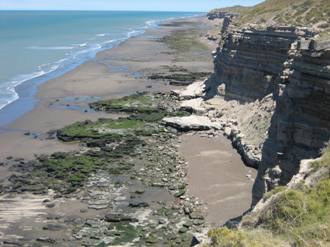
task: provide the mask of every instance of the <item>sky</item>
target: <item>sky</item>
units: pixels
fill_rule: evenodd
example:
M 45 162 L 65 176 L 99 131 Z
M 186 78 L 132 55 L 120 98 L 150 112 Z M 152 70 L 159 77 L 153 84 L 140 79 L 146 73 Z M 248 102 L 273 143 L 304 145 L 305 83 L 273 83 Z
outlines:
M 0 0 L 0 10 L 142 10 L 175 11 L 190 11 L 205 12 L 214 8 L 231 6 L 236 5 L 246 5 L 244 6 L 253 5 L 262 2 L 262 0 Z

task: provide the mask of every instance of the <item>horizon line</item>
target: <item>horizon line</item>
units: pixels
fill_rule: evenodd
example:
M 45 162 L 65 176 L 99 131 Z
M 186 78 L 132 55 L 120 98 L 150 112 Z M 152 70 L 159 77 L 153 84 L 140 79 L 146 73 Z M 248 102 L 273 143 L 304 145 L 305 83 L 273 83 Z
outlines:
M 192 13 L 206 13 L 209 11 L 196 11 L 190 10 L 192 11 L 174 10 L 120 10 L 122 9 L 116 10 L 110 10 L 112 9 L 107 10 L 91 9 L 92 10 L 84 9 L 0 9 L 0 11 L 87 11 L 96 11 L 100 12 L 115 11 L 122 12 L 120 11 L 135 12 L 173 12 Z

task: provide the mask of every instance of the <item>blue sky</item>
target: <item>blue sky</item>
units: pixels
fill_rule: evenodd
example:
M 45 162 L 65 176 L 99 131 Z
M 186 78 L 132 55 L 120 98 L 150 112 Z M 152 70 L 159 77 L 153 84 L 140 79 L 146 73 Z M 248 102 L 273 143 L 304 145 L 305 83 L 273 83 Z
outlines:
M 203 12 L 218 7 L 222 7 L 236 5 L 253 5 L 262 2 L 262 0 L 0 0 L 0 9 L 5 10 L 11 9 L 30 10 L 103 10 L 151 10 L 174 11 L 199 11 Z

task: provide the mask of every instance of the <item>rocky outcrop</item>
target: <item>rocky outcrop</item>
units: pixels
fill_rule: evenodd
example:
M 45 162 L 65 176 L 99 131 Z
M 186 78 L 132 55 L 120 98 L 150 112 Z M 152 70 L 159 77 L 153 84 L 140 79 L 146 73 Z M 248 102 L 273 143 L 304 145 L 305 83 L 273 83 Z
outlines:
M 320 156 L 320 151 L 330 139 L 330 44 L 315 41 L 312 32 L 306 28 L 284 27 L 276 27 L 260 28 L 252 27 L 240 29 L 231 25 L 224 31 L 220 46 L 214 54 L 215 71 L 207 83 L 207 93 L 206 98 L 211 98 L 215 92 L 227 102 L 234 102 L 231 107 L 224 107 L 224 103 L 217 108 L 222 118 L 233 119 L 237 122 L 235 131 L 227 129 L 228 135 L 244 158 L 249 157 L 248 162 L 258 166 L 258 174 L 253 191 L 253 204 L 257 203 L 264 193 L 278 186 L 287 184 L 299 170 L 301 160 Z M 253 130 L 258 137 L 258 142 L 254 141 Z M 252 116 L 247 111 L 256 112 Z M 269 107 L 263 107 L 266 101 Z M 251 156 L 251 146 L 254 154 Z M 271 100 L 274 107 L 270 107 Z M 264 117 L 260 119 L 259 113 Z M 266 110 L 269 114 L 264 114 Z
M 230 18 L 235 16 L 235 14 L 228 13 L 227 11 L 223 11 L 215 9 L 215 10 L 210 11 L 207 15 L 208 19 L 210 20 L 219 19 L 223 19 L 225 18 L 230 17 Z
M 205 81 L 197 81 L 189 85 L 185 88 L 181 90 L 173 90 L 173 93 L 179 97 L 181 101 L 182 100 L 187 100 L 196 98 L 201 97 L 203 97 L 205 93 Z
M 225 98 L 229 100 L 233 99 L 245 102 L 259 100 L 276 90 L 279 80 L 283 70 L 283 65 L 288 58 L 288 53 L 292 44 L 300 36 L 307 36 L 308 32 L 293 28 L 277 27 L 273 27 L 265 29 L 243 29 L 229 30 L 223 39 L 223 45 L 219 48 L 214 60 L 215 64 L 215 74 L 217 83 L 216 86 L 223 83 L 225 87 Z
M 220 124 L 216 122 L 212 122 L 208 117 L 204 116 L 190 115 L 191 116 L 179 117 L 168 117 L 163 119 L 163 123 L 167 126 L 168 126 L 172 127 L 181 131 L 187 131 L 194 130 L 198 131 L 202 130 L 219 129 L 221 128 Z
M 329 68 L 330 60 L 330 46 L 316 44 L 318 43 L 313 40 L 301 40 L 296 43 L 297 49 L 291 65 L 288 65 L 287 74 L 279 85 L 279 89 L 276 98 L 277 107 L 272 119 L 272 123 L 269 131 L 269 135 L 265 142 L 262 155 L 262 164 L 259 168 L 258 176 L 254 188 L 254 202 L 257 202 L 261 197 L 263 193 L 274 188 L 275 186 L 287 184 L 294 175 L 299 171 L 300 163 L 302 159 L 314 158 L 319 156 L 321 149 L 325 147 L 330 138 L 330 72 Z M 281 170 L 277 173 L 272 172 L 277 164 Z M 321 50 L 317 47 L 323 47 Z

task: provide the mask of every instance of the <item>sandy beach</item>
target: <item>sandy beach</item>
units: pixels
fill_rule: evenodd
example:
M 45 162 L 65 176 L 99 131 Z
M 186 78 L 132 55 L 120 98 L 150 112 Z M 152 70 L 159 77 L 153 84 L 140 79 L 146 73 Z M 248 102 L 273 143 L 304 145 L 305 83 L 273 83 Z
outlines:
M 211 138 L 198 134 L 190 135 L 181 136 L 181 143 L 179 149 L 188 163 L 188 189 L 190 193 L 196 196 L 205 203 L 208 222 L 216 226 L 221 226 L 230 219 L 235 218 L 243 214 L 251 206 L 251 194 L 252 188 L 256 174 L 255 170 L 245 166 L 239 154 L 234 151 L 229 140 L 223 136 L 219 136 Z
M 153 73 L 165 71 L 173 65 L 182 66 L 192 71 L 207 71 L 211 72 L 213 67 L 211 55 L 204 52 L 203 59 L 198 59 L 192 54 L 187 53 L 178 57 L 163 43 L 158 40 L 176 30 L 192 28 L 188 25 L 196 26 L 200 33 L 206 32 L 207 26 L 205 17 L 200 25 L 200 18 L 193 18 L 190 23 L 181 20 L 182 25 L 175 25 L 163 26 L 158 29 L 148 30 L 144 35 L 130 39 L 112 49 L 99 53 L 95 59 L 84 64 L 60 77 L 41 85 L 37 94 L 38 103 L 34 109 L 7 126 L 3 126 L 4 131 L 0 133 L 0 160 L 10 156 L 25 158 L 32 158 L 33 154 L 54 152 L 56 150 L 65 150 L 72 148 L 67 145 L 62 145 L 55 141 L 44 140 L 43 136 L 49 131 L 57 129 L 74 122 L 89 119 L 93 120 L 105 116 L 101 113 L 83 111 L 88 108 L 88 103 L 93 101 L 97 98 L 112 98 L 131 94 L 137 91 L 156 91 L 169 90 L 176 88 L 161 80 L 148 80 L 147 77 Z M 66 98 L 74 99 L 78 101 L 74 110 Z M 209 52 L 216 44 L 205 41 L 210 47 Z M 35 135 L 25 136 L 26 131 Z
M 177 72 L 191 76 L 202 75 L 200 79 L 213 70 L 211 51 L 217 46 L 216 42 L 208 40 L 204 36 L 210 31 L 215 32 L 216 25 L 203 17 L 168 22 L 157 29 L 150 29 L 143 35 L 129 39 L 115 48 L 99 53 L 96 58 L 61 76 L 40 85 L 37 95 L 38 102 L 35 108 L 7 126 L 3 126 L 0 136 L 0 160 L 12 163 L 33 159 L 35 155 L 48 154 L 60 151 L 79 151 L 82 144 L 61 142 L 54 136 L 56 130 L 78 121 L 89 120 L 95 121 L 100 118 L 115 118 L 122 115 L 95 111 L 89 107 L 89 103 L 102 99 L 113 99 L 139 92 L 168 92 L 174 89 L 184 88 L 164 78 Z M 204 138 L 198 135 L 182 135 L 178 151 L 187 163 L 188 185 L 188 195 L 204 203 L 207 224 L 221 225 L 231 218 L 239 215 L 249 208 L 250 204 L 252 181 L 255 175 L 254 171 L 245 167 L 239 156 L 224 137 Z M 106 215 L 107 210 L 87 210 L 82 190 L 73 198 L 55 199 L 56 207 L 45 208 L 44 203 L 51 195 L 34 195 L 27 193 L 23 197 L 13 195 L 0 198 L 0 221 L 2 225 L 0 238 L 6 239 L 9 235 L 16 240 L 23 236 L 33 240 L 43 234 L 47 222 L 54 220 L 51 215 L 59 215 L 66 220 L 74 218 L 85 220 Z M 175 203 L 169 193 L 161 189 L 147 188 L 142 199 L 153 205 L 161 199 L 168 203 Z M 58 242 L 72 240 L 67 231 L 62 229 L 47 234 Z M 1 179 L 6 179 L 12 172 L 10 166 L 0 166 Z M 105 178 L 103 174 L 96 174 L 88 180 L 105 181 L 113 177 Z M 198 216 L 190 216 L 195 225 L 205 224 Z M 129 198 L 126 192 L 114 201 L 115 202 Z M 136 182 L 129 182 L 129 188 L 134 187 Z M 151 214 L 144 210 L 139 216 Z M 124 193 L 113 191 L 108 195 Z M 184 44 L 188 38 L 194 42 Z M 9 207 L 12 217 L 7 217 Z M 163 182 L 168 183 L 167 178 L 161 178 Z M 96 187 L 95 195 L 100 188 Z M 160 152 L 165 148 L 159 147 Z M 108 200 L 115 200 L 108 196 Z M 46 241 L 42 238 L 37 241 Z

